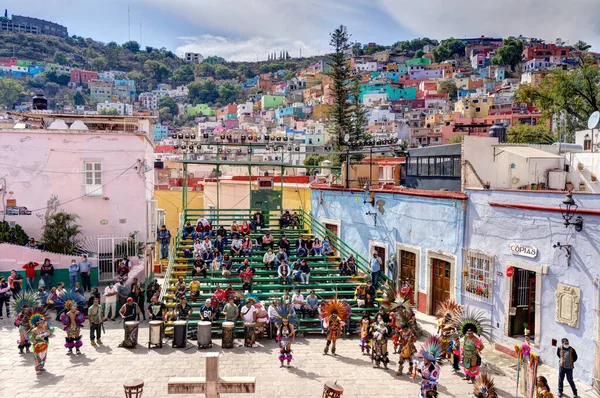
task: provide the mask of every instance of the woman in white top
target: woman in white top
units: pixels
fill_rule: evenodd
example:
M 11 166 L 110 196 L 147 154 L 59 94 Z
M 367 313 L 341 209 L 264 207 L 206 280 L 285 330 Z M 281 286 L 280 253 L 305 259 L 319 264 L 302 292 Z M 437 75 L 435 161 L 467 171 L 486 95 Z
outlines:
M 265 266 L 266 269 L 275 268 L 275 255 L 272 248 L 269 248 L 267 252 L 265 254 L 263 258 L 263 262 Z
M 196 239 L 196 240 L 193 247 L 194 255 L 201 255 L 203 250 L 203 245 L 200 239 Z

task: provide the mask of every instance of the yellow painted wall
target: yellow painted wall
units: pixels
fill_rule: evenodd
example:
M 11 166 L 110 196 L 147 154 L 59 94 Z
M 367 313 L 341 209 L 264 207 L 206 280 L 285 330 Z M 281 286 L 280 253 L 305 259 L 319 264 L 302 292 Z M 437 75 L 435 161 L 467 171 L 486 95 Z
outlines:
M 179 220 L 179 215 L 182 211 L 182 199 L 183 191 L 159 190 L 154 190 L 154 199 L 158 201 L 158 208 L 166 210 L 166 223 L 167 227 L 174 236 L 179 226 L 178 224 Z M 204 192 L 192 191 L 188 193 L 188 208 L 204 209 Z
M 299 186 L 298 188 L 294 187 L 283 187 L 283 205 L 284 209 L 298 209 L 302 208 L 306 212 L 310 213 L 311 209 L 311 192 L 310 188 L 304 186 Z M 277 191 L 280 188 L 275 183 Z

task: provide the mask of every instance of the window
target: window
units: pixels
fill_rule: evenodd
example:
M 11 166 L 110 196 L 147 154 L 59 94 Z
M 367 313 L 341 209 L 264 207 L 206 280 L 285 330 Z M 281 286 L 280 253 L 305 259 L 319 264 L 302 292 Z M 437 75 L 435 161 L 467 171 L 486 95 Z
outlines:
M 92 197 L 103 196 L 102 187 L 102 181 L 101 162 L 97 161 L 85 161 L 84 164 L 85 179 L 84 184 L 84 195 Z
M 480 107 L 476 107 L 475 111 L 477 112 L 481 112 L 481 108 Z
M 463 295 L 466 297 L 476 301 L 491 302 L 493 294 L 494 276 L 494 257 L 477 251 L 465 250 L 464 259 L 463 275 L 465 280 L 463 284 Z

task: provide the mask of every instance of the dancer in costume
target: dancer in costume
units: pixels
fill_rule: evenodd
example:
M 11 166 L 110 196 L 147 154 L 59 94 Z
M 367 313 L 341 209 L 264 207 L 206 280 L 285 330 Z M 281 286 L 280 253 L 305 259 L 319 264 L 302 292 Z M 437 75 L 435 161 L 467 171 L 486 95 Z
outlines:
M 454 319 L 462 313 L 462 308 L 460 304 L 453 300 L 448 299 L 438 305 L 436 312 L 438 330 L 437 331 L 438 334 L 442 333 L 443 330 L 448 330 L 452 328 Z
M 473 388 L 473 393 L 476 398 L 498 398 L 498 396 L 495 384 L 492 378 L 486 373 L 481 373 L 475 380 Z
M 46 361 L 47 352 L 49 345 L 49 340 L 54 334 L 54 328 L 49 321 L 49 317 L 44 307 L 37 307 L 39 308 L 34 308 L 29 319 L 29 323 L 30 329 L 27 334 L 30 341 L 33 345 L 35 368 L 36 372 L 38 375 L 45 370 L 44 366 Z
M 452 339 L 449 344 L 449 349 L 452 356 L 452 369 L 454 373 L 459 372 L 460 368 L 459 369 L 460 357 L 460 337 L 457 332 L 453 334 Z
M 360 337 L 360 343 L 361 351 L 364 356 L 365 353 L 370 356 L 371 344 L 372 344 L 371 339 L 370 329 L 372 321 L 369 314 L 365 311 L 362 316 L 360 323 L 360 331 L 359 329 Z
M 380 367 L 380 363 L 382 363 L 386 369 L 389 362 L 387 347 L 388 343 L 388 337 L 389 331 L 382 314 L 377 314 L 375 322 L 373 326 L 373 359 L 375 363 L 374 367 Z
M 280 350 L 280 353 L 278 358 L 280 362 L 280 367 L 284 367 L 284 361 L 287 361 L 287 366 L 290 367 L 290 363 L 292 359 L 292 351 L 291 346 L 294 338 L 297 325 L 297 318 L 291 306 L 282 305 L 275 307 L 276 314 L 272 320 L 277 327 L 276 338 L 278 342 Z
M 80 332 L 84 322 L 85 322 L 85 318 L 84 314 L 78 311 L 78 305 L 74 302 L 70 302 L 68 306 L 69 311 L 61 316 L 61 320 L 65 326 L 64 330 L 67 333 L 65 346 L 68 350 L 67 355 L 72 355 L 73 346 L 75 347 L 77 355 L 81 355 L 80 348 L 82 345 Z
M 454 317 L 453 326 L 463 338 L 462 351 L 462 361 L 465 374 L 465 379 L 472 383 L 479 373 L 479 367 L 481 364 L 481 358 L 480 353 L 484 348 L 483 342 L 479 336 L 484 337 L 491 342 L 491 337 L 488 332 L 491 328 L 490 320 L 486 318 L 486 314 L 480 310 L 474 310 L 467 306 L 461 312 Z
M 342 328 L 344 324 L 343 319 L 348 319 L 347 309 L 346 305 L 341 301 L 334 299 L 329 301 L 325 302 L 321 316 L 324 321 L 324 327 L 328 330 L 327 335 L 327 341 L 323 356 L 327 355 L 331 345 L 331 351 L 334 356 L 336 355 L 336 340 L 340 337 Z
M 422 378 L 419 398 L 433 398 L 438 396 L 437 388 L 438 380 L 440 374 L 439 359 L 442 352 L 441 344 L 438 336 L 432 336 L 426 340 L 418 354 L 423 358 L 423 363 L 417 368 Z
M 409 327 L 408 323 L 404 323 L 401 328 L 400 335 L 399 334 L 400 351 L 399 366 L 396 375 L 402 375 L 403 373 L 404 363 L 408 361 L 409 366 L 408 371 L 409 375 L 413 373 L 414 362 L 413 358 L 417 351 L 415 345 L 417 338 L 414 333 Z
M 55 307 L 57 314 L 56 320 L 62 320 L 62 315 L 69 311 L 72 303 L 76 303 L 77 307 L 82 309 L 85 307 L 86 303 L 85 297 L 73 291 L 68 291 L 63 289 L 60 293 L 57 288 L 57 295 L 54 301 Z
M 24 348 L 28 354 L 29 353 L 31 344 L 28 340 L 27 335 L 29 318 L 32 312 L 32 308 L 37 304 L 37 300 L 34 294 L 30 292 L 20 292 L 22 293 L 16 296 L 12 304 L 12 312 L 17 314 L 14 324 L 19 329 L 19 340 L 17 341 L 20 354 L 23 354 Z

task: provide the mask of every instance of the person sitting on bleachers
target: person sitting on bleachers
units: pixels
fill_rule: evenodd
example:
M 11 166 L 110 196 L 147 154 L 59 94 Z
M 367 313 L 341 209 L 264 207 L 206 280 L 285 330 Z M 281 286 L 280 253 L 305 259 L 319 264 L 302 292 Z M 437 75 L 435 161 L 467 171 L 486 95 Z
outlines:
M 283 248 L 287 255 L 288 257 L 290 253 L 290 243 L 288 239 L 285 234 L 282 234 L 282 235 L 278 243 L 278 247 L 281 248 Z
M 309 256 L 313 256 L 314 254 L 313 248 L 314 244 L 314 241 L 311 239 L 313 238 L 309 236 L 307 240 L 305 241 L 306 245 L 307 255 Z
M 222 225 L 217 229 L 216 233 L 217 237 L 221 237 L 225 245 L 227 245 L 228 244 L 227 231 L 223 225 Z
M 222 275 L 223 276 L 228 278 L 231 274 L 233 264 L 230 256 L 227 252 L 223 255 L 223 259 L 221 263 Z
M 226 242 L 222 236 L 218 234 L 215 240 L 213 245 L 214 249 L 218 249 L 222 254 L 225 250 Z
M 284 284 L 289 284 L 291 283 L 290 274 L 290 268 L 286 262 L 282 262 L 278 268 L 278 283 L 281 284 L 286 283 Z
M 296 211 L 295 210 L 292 216 L 291 215 L 290 223 L 290 227 L 293 229 L 300 229 L 300 220 L 298 215 Z
M 301 283 L 305 284 L 309 284 L 310 275 L 311 269 L 306 260 L 304 258 L 301 263 L 300 270 L 300 275 Z
M 330 241 L 329 237 L 326 236 L 323 240 L 322 245 L 323 243 L 323 253 L 325 256 L 329 256 L 334 255 L 334 252 L 332 247 Z
M 257 231 L 260 226 L 261 229 L 265 227 L 264 217 L 262 213 L 260 211 L 256 211 L 258 212 L 255 212 L 252 218 L 250 226 L 251 226 L 252 230 Z
M 245 259 L 243 264 L 238 270 L 242 284 L 242 289 L 245 291 L 252 292 L 253 275 L 255 271 L 254 267 L 252 267 L 247 259 Z
M 348 262 L 351 269 L 355 270 L 356 268 L 356 260 L 353 254 L 351 253 L 350 253 L 348 258 L 347 261 Z
M 281 245 L 279 248 L 279 251 L 276 256 L 276 261 L 278 266 L 282 264 L 283 263 L 287 263 L 288 261 L 288 256 L 283 247 Z
M 201 275 L 206 278 L 207 274 L 207 267 L 205 261 L 200 257 L 196 257 L 196 259 L 194 263 L 192 272 L 192 276 L 195 276 L 199 274 L 203 274 Z
M 252 254 L 253 245 L 252 241 L 249 236 L 247 234 L 242 242 L 242 255 L 245 256 L 251 256 Z
M 314 290 L 310 290 L 310 292 L 306 299 L 307 309 L 307 313 L 309 318 L 314 318 L 316 317 L 318 312 L 319 302 L 318 298 L 315 294 Z
M 190 282 L 189 286 L 191 298 L 193 303 L 196 303 L 199 293 L 200 287 L 200 283 L 197 276 L 193 276 L 193 280 Z
M 271 248 L 272 250 L 274 243 L 274 239 L 270 232 L 267 232 L 262 238 L 261 248 L 264 250 L 267 248 Z
M 192 224 L 188 221 L 187 221 L 182 233 L 182 238 L 185 239 L 189 238 L 191 239 L 195 239 L 197 236 L 195 231 L 195 227 L 191 225 Z
M 263 259 L 263 263 L 265 267 L 265 269 L 274 269 L 275 267 L 275 262 L 276 256 L 274 253 L 272 248 L 269 248 L 267 252 L 264 254 Z
M 279 220 L 279 225 L 280 229 L 284 229 L 288 227 L 290 225 L 291 221 L 291 216 L 289 212 L 289 210 L 286 210 L 281 216 Z
M 291 273 L 292 279 L 294 283 L 299 282 L 301 281 L 300 274 L 301 263 L 301 259 L 298 258 L 291 266 L 292 270 Z
M 350 276 L 353 274 L 348 262 L 345 258 L 342 258 L 338 268 L 340 273 L 340 276 Z
M 301 237 L 300 235 L 296 241 L 296 255 L 299 257 L 306 257 L 308 253 L 307 254 L 307 250 L 306 241 L 302 239 L 302 235 Z
M 209 250 L 210 251 L 204 251 L 202 254 L 202 260 L 207 264 L 211 264 L 214 258 L 213 252 Z
M 202 254 L 203 250 L 203 245 L 201 240 L 199 239 L 201 238 L 197 238 L 193 246 L 193 253 L 195 256 L 200 255 Z
M 201 241 L 202 247 L 202 249 L 204 252 L 213 250 L 212 244 L 209 238 L 209 236 L 205 236 L 202 242 Z
M 180 300 L 184 297 L 185 297 L 186 289 L 186 284 L 184 281 L 183 277 L 179 277 L 178 279 L 178 283 L 176 285 L 176 297 L 179 301 Z
M 235 235 L 239 235 L 240 231 L 240 227 L 237 222 L 238 221 L 234 220 L 231 225 L 230 228 L 230 232 L 232 239 Z
M 318 237 L 316 237 L 313 243 L 313 255 L 316 256 L 323 256 L 323 247 L 322 243 Z
M 240 226 L 240 230 L 242 234 L 243 235 L 247 235 L 249 234 L 251 230 L 250 226 L 247 221 L 244 220 L 243 224 Z
M 355 293 L 355 298 L 357 302 L 358 307 L 373 307 L 374 305 L 375 293 L 376 295 L 375 289 L 372 285 L 372 281 L 368 279 L 366 284 L 362 284 L 357 287 Z
M 231 246 L 231 255 L 234 256 L 241 256 L 242 252 L 242 241 L 237 237 L 239 236 L 235 235 L 232 241 Z
M 205 218 L 202 215 L 197 221 L 197 226 L 201 226 L 200 227 L 199 237 L 204 238 L 204 236 L 210 235 L 210 230 L 211 230 L 209 221 Z
M 212 263 L 211 264 L 211 269 L 212 271 L 216 271 L 220 270 L 223 257 L 222 256 L 221 252 L 217 249 L 215 248 L 214 250 Z

